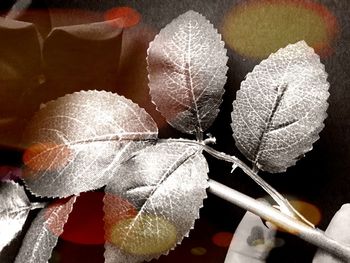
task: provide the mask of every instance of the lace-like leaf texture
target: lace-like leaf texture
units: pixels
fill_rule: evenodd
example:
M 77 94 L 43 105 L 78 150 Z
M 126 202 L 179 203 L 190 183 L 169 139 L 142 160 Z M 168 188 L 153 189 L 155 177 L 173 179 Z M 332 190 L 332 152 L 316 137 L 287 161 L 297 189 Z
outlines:
M 133 158 L 124 163 L 118 173 L 118 178 L 113 179 L 111 183 L 106 186 L 105 190 L 106 194 L 104 199 L 105 225 L 106 241 L 105 262 L 110 263 L 122 262 L 126 263 L 139 262 L 156 258 L 174 248 L 189 232 L 193 228 L 195 219 L 199 218 L 199 210 L 206 195 L 208 166 L 205 159 L 201 152 L 201 148 L 192 144 L 188 144 L 174 140 L 169 141 L 146 148 Z
M 327 115 L 326 114 L 329 83 L 327 81 L 327 75 L 318 55 L 303 40 L 281 49 L 264 60 L 248 74 L 245 81 L 243 81 L 233 104 L 232 123 L 233 135 L 240 150 L 257 168 L 270 172 L 282 172 L 292 165 L 308 151 L 312 149 L 312 145 L 319 137 L 319 133 L 324 126 L 323 122 Z
M 73 209 L 73 206 L 77 199 L 76 195 L 69 198 L 60 200 L 41 210 L 32 223 L 24 239 L 20 250 L 15 259 L 15 263 L 47 263 L 51 257 L 52 252 L 58 241 L 58 237 L 63 233 L 63 229 L 65 224 L 68 220 L 69 215 Z
M 83 91 L 71 94 L 50 102 L 46 105 L 35 115 L 26 132 L 25 139 L 29 146 L 24 155 L 24 180 L 28 187 L 35 195 L 51 197 L 65 197 L 104 186 L 115 172 L 119 164 L 134 152 L 153 140 L 157 139 L 157 127 L 154 121 L 145 111 L 131 101 L 116 94 L 100 91 Z
M 150 94 L 157 108 L 171 125 L 182 132 L 189 133 L 201 132 L 207 129 L 214 121 L 218 113 L 224 91 L 223 87 L 226 81 L 226 73 L 228 69 L 226 65 L 227 59 L 224 43 L 212 24 L 201 15 L 193 11 L 189 11 L 174 20 L 164 28 L 160 32 L 150 44 L 147 57 L 149 77 Z
M 25 192 L 23 187 L 14 182 L 10 181 L 0 182 L 0 194 L 1 198 L 0 205 L 0 251 L 12 241 L 21 230 L 26 220 L 30 210 L 40 207 L 38 204 L 32 203 L 29 200 Z

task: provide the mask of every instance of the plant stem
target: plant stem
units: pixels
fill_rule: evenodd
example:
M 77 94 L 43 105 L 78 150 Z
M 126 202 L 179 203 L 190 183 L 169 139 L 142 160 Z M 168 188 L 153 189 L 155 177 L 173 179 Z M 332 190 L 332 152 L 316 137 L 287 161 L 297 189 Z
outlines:
M 204 150 L 211 155 L 217 158 L 225 161 L 230 162 L 241 168 L 244 172 L 246 174 L 251 178 L 270 195 L 279 206 L 280 210 L 284 213 L 288 215 L 299 219 L 310 226 L 314 228 L 315 226 L 299 213 L 280 193 L 265 181 L 254 171 L 237 157 L 228 155 L 224 153 L 217 151 L 209 146 L 204 144 Z
M 258 201 L 237 191 L 215 181 L 210 179 L 209 182 L 209 192 L 227 201 L 253 213 L 292 234 L 293 234 L 306 241 L 317 246 L 345 262 L 350 262 L 350 247 L 340 243 L 326 236 L 324 232 L 318 229 L 315 229 L 296 219 L 283 213 L 272 207 L 264 203 Z

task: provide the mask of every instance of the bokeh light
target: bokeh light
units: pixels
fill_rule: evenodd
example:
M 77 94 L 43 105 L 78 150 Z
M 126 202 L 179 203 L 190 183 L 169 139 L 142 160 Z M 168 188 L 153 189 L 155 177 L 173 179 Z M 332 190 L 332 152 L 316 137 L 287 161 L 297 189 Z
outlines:
M 207 250 L 203 247 L 195 247 L 190 250 L 190 251 L 192 255 L 197 256 L 202 256 L 206 254 L 207 252 Z
M 106 21 L 110 21 L 112 26 L 114 26 L 120 28 L 126 28 L 131 27 L 136 25 L 140 22 L 141 18 L 141 15 L 135 10 L 129 7 L 118 7 L 110 9 L 106 12 L 104 16 Z
M 120 221 L 114 226 L 110 242 L 125 251 L 132 254 L 141 255 L 158 254 L 167 251 L 176 245 L 177 235 L 176 227 L 170 222 L 162 217 L 149 215 L 138 215 L 137 217 L 123 220 Z
M 103 205 L 103 199 L 104 193 L 100 192 L 87 192 L 81 194 L 74 205 L 73 210 L 69 216 L 68 222 L 65 224 L 63 233 L 60 236 L 63 240 L 75 243 L 87 245 L 93 245 L 104 244 L 104 238 Z M 56 229 L 55 222 L 49 225 L 50 231 L 58 236 Z M 54 207 L 60 204 L 61 200 L 57 200 L 50 206 Z M 61 217 L 58 214 L 57 217 Z
M 37 171 L 44 171 L 48 170 L 53 171 L 62 168 L 69 163 L 72 152 L 66 145 L 58 145 L 54 143 L 40 143 L 34 144 L 25 150 L 23 157 L 23 161 L 26 166 L 32 170 Z
M 133 218 L 137 215 L 137 210 L 135 206 L 128 201 L 114 194 L 106 193 L 103 200 L 104 204 L 104 210 L 105 232 L 105 239 L 108 241 L 113 242 L 112 236 L 114 229 L 115 225 L 119 223 L 120 221 L 128 219 Z
M 321 212 L 316 206 L 310 203 L 304 201 L 298 200 L 290 200 L 291 205 L 310 222 L 315 225 L 318 225 L 320 222 L 322 217 Z
M 230 246 L 231 241 L 233 237 L 233 233 L 229 232 L 218 232 L 220 233 L 216 233 L 212 238 L 212 242 L 217 246 L 221 247 L 225 247 L 225 248 Z
M 338 31 L 337 20 L 327 8 L 323 5 L 309 1 L 301 0 L 253 0 L 245 2 L 236 6 L 225 15 L 221 29 L 224 40 L 230 47 L 240 54 L 246 57 L 261 59 L 265 58 L 270 54 L 285 46 L 290 43 L 294 43 L 300 40 L 304 40 L 318 52 L 322 56 L 328 56 L 331 52 L 331 44 Z

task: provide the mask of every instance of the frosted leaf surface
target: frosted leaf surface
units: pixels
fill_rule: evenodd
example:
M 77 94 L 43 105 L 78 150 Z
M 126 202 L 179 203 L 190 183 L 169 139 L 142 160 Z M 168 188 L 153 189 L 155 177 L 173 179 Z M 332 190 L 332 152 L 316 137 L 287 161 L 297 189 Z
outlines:
M 0 251 L 12 241 L 21 230 L 26 220 L 29 213 L 32 208 L 32 206 L 26 194 L 25 193 L 24 188 L 16 183 L 10 181 L 0 182 L 0 247 Z
M 51 197 L 64 197 L 104 186 L 122 161 L 127 159 L 132 153 L 151 141 L 157 139 L 157 128 L 155 122 L 145 111 L 128 99 L 113 93 L 93 91 L 83 91 L 68 95 L 48 103 L 35 115 L 26 132 L 25 139 L 29 146 L 24 155 L 24 161 L 26 165 L 24 171 L 24 180 L 31 191 L 37 195 Z
M 148 65 L 150 93 L 154 102 L 159 110 L 166 119 L 169 124 L 181 131 L 187 133 L 193 133 L 205 131 L 214 121 L 218 113 L 224 91 L 223 87 L 226 81 L 227 61 L 226 51 L 221 36 L 213 26 L 205 17 L 198 13 L 193 11 L 189 11 L 174 20 L 164 28 L 160 32 L 150 44 L 147 59 Z
M 63 233 L 63 229 L 73 208 L 73 206 L 76 200 L 76 195 L 65 200 L 61 200 L 41 210 L 32 223 L 26 234 L 19 252 L 14 263 L 47 263 L 51 256 L 53 250 L 57 243 L 59 236 Z
M 193 228 L 195 219 L 199 218 L 199 210 L 206 195 L 208 166 L 205 159 L 201 152 L 200 147 L 173 140 L 146 148 L 133 158 L 125 163 L 118 172 L 118 177 L 106 186 L 104 204 L 106 237 L 108 241 L 105 245 L 105 262 L 111 263 L 120 262 L 128 263 L 133 262 L 140 262 L 156 258 L 174 248 L 189 232 Z
M 324 126 L 323 122 L 327 115 L 326 114 L 329 83 L 327 81 L 327 75 L 318 55 L 303 40 L 281 49 L 259 64 L 244 80 L 233 104 L 232 121 L 233 136 L 240 151 L 260 169 L 271 172 L 282 172 L 292 165 L 308 151 L 312 149 L 312 145 L 319 137 L 319 133 Z

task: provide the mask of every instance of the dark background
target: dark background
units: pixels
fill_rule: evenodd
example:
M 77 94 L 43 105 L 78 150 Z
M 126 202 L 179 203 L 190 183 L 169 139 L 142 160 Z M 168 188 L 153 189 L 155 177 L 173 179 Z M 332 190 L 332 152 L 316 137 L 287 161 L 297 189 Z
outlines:
M 333 53 L 321 58 L 329 74 L 330 92 L 328 115 L 324 128 L 312 151 L 284 174 L 267 174 L 261 173 L 266 180 L 284 195 L 313 204 L 318 208 L 322 216 L 318 228 L 325 229 L 333 215 L 345 203 L 350 201 L 350 69 L 350 1 L 322 0 L 316 2 L 325 6 L 337 19 L 338 29 L 336 36 L 329 42 Z M 123 43 L 116 82 L 105 88 L 126 96 L 146 108 L 159 124 L 161 137 L 187 137 L 168 126 L 150 102 L 148 94 L 145 58 L 148 43 L 160 29 L 170 22 L 174 18 L 190 9 L 200 12 L 220 30 L 223 16 L 236 5 L 245 1 L 228 0 L 204 1 L 194 0 L 182 1 L 160 0 L 126 1 L 100 1 L 84 0 L 66 1 L 53 0 L 47 1 L 34 1 L 29 10 L 18 19 L 35 23 L 42 34 L 47 35 L 52 27 L 71 23 L 92 22 L 100 20 L 99 14 L 114 7 L 123 6 L 132 7 L 140 13 L 142 18 L 140 23 L 134 27 L 125 29 L 123 36 Z M 167 256 L 163 256 L 156 262 L 223 262 L 228 247 L 215 245 L 212 241 L 212 237 L 219 232 L 229 232 L 233 233 L 245 211 L 209 194 L 201 211 L 201 218 L 197 220 L 195 228 L 187 239 Z M 230 124 L 230 114 L 235 94 L 245 76 L 261 59 L 243 56 L 227 45 L 227 49 L 229 57 L 226 90 L 220 114 L 209 132 L 217 138 L 216 149 L 245 158 L 235 149 Z M 231 166 L 208 157 L 210 168 L 210 177 L 255 198 L 265 196 L 264 192 L 239 170 L 230 175 Z M 74 243 L 61 239 L 54 253 L 53 262 L 103 262 L 103 245 L 92 245 Z M 294 237 L 281 233 L 280 237 L 285 241 L 285 245 L 272 251 L 267 262 L 310 262 L 316 248 Z M 4 165 L 20 167 L 23 148 L 17 140 L 24 124 L 9 127 L 2 126 L 3 132 L 0 164 Z M 36 92 L 29 92 L 28 98 L 37 99 L 38 103 L 72 92 L 79 86 L 64 88 L 62 82 L 48 78 L 46 82 L 35 88 Z M 64 83 L 82 83 L 72 75 L 80 73 L 78 68 L 76 72 L 64 78 Z M 191 248 L 202 247 L 206 249 L 206 253 L 201 256 L 192 255 Z M 7 11 L 14 1 L 1 0 L 0 5 L 3 12 Z M 8 260 L 15 255 L 17 247 L 15 243 L 5 253 Z M 86 89 L 105 89 L 99 86 L 104 80 L 91 83 L 92 87 L 82 87 Z M 73 22 L 61 18 L 78 16 Z M 92 214 L 98 214 L 102 211 L 91 211 Z M 90 65 L 91 71 L 99 70 Z M 11 115 L 15 111 L 5 110 Z M 77 10 L 83 13 L 90 12 L 83 16 Z M 25 102 L 17 107 L 24 107 Z M 27 223 L 27 228 L 30 222 L 30 218 Z M 26 115 L 24 119 L 30 118 Z M 36 214 L 32 213 L 31 218 Z

